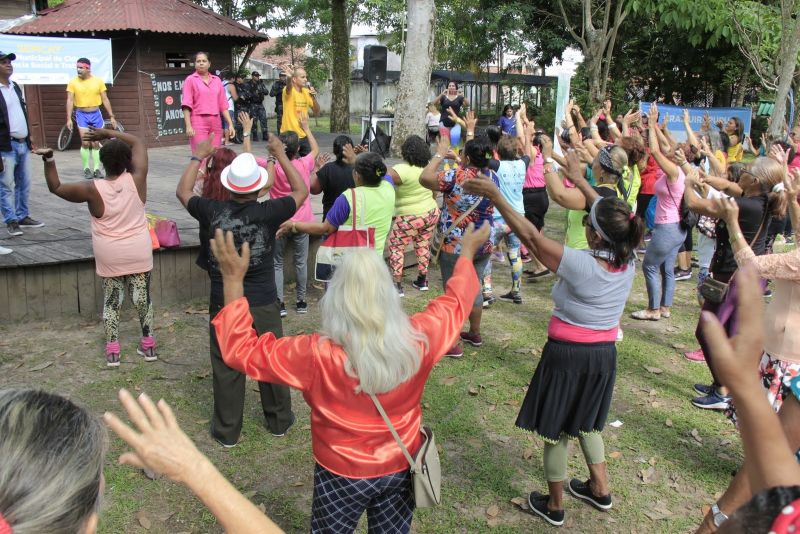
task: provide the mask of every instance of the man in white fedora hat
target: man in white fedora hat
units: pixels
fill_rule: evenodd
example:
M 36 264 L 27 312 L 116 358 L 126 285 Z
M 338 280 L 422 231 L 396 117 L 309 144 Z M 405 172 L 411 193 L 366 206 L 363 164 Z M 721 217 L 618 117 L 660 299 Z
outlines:
M 248 301 L 258 336 L 271 331 L 277 338 L 283 335 L 275 282 L 273 256 L 276 232 L 281 223 L 291 218 L 308 196 L 308 189 L 300 175 L 287 157 L 281 141 L 274 135 L 269 135 L 268 148 L 271 156 L 269 165 L 274 165 L 274 159 L 284 168 L 292 193 L 285 197 L 258 202 L 259 193 L 268 188 L 268 170 L 259 166 L 252 153 L 241 153 L 220 175 L 221 184 L 232 194 L 230 200 L 222 201 L 200 197 L 192 192 L 201 161 L 215 153 L 211 138 L 199 143 L 178 184 L 176 195 L 187 210 L 199 222 L 201 247 L 197 264 L 208 271 L 211 283 L 210 319 L 214 318 L 224 305 L 222 277 L 215 258 L 209 253 L 209 241 L 217 228 L 233 232 L 237 247 L 248 241 L 251 250 L 250 263 L 244 282 L 244 294 Z M 242 426 L 245 392 L 245 375 L 228 367 L 223 361 L 214 330 L 210 326 L 210 351 L 213 376 L 214 411 L 210 431 L 213 438 L 225 447 L 234 447 L 239 440 Z M 283 436 L 295 421 L 288 386 L 259 382 L 261 401 L 269 432 L 276 437 Z

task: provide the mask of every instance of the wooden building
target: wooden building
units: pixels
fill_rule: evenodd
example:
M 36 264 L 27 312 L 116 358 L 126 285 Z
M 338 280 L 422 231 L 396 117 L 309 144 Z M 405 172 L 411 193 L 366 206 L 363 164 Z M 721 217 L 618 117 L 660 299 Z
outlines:
M 68 0 L 54 8 L 39 11 L 35 19 L 8 29 L 8 34 L 112 39 L 114 83 L 108 84 L 108 93 L 115 115 L 128 131 L 144 139 L 149 147 L 187 144 L 180 107 L 180 88 L 185 77 L 193 71 L 194 54 L 200 50 L 208 52 L 213 71 L 228 68 L 234 64 L 233 48 L 267 40 L 267 36 L 254 31 L 231 19 L 219 15 L 188 0 Z M 32 136 L 37 144 L 53 146 L 65 121 L 66 86 L 60 85 L 26 86 Z M 79 147 L 78 136 L 73 136 L 73 147 Z

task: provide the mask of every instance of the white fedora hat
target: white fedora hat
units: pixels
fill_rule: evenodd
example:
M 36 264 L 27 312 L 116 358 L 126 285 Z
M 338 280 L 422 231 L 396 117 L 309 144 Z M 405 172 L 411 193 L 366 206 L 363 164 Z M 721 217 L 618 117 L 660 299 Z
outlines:
M 264 187 L 268 180 L 268 174 L 267 170 L 257 164 L 256 158 L 251 153 L 244 153 L 237 156 L 230 165 L 224 168 L 221 173 L 220 178 L 223 187 L 236 194 L 245 194 L 258 191 Z

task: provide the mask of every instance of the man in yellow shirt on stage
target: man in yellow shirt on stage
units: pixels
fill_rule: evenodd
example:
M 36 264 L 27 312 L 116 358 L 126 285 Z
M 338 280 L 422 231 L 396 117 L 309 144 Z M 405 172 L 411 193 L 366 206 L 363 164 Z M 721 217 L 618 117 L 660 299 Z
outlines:
M 282 91 L 283 113 L 280 133 L 293 132 L 299 137 L 299 156 L 303 157 L 311 152 L 311 146 L 300 124 L 300 117 L 319 114 L 320 107 L 316 99 L 316 90 L 309 84 L 306 71 L 300 67 L 295 68 L 291 65 L 284 65 L 283 70 L 290 81 Z
M 72 114 L 75 109 L 75 118 L 81 137 L 81 155 L 84 171 L 84 178 L 89 179 L 103 177 L 100 168 L 99 142 L 84 141 L 83 137 L 90 126 L 96 128 L 103 128 L 104 120 L 99 108 L 102 103 L 109 117 L 112 127 L 116 130 L 117 124 L 107 94 L 107 88 L 102 79 L 91 74 L 91 64 L 89 59 L 80 57 L 77 61 L 77 76 L 69 82 L 66 89 L 67 93 L 66 111 L 67 115 L 67 127 L 71 132 L 73 128 Z M 93 164 L 93 171 L 88 167 L 91 159 Z

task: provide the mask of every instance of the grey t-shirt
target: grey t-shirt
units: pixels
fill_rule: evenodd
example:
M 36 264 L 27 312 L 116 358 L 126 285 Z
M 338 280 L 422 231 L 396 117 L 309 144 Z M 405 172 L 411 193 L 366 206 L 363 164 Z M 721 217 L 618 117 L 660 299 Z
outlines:
M 578 250 L 564 246 L 564 253 L 557 272 L 559 279 L 554 285 L 551 294 L 554 304 L 553 315 L 564 322 L 581 327 L 596 330 L 608 330 L 618 325 L 626 301 L 631 290 L 635 274 L 635 264 L 633 260 L 621 270 L 616 272 L 609 272 L 601 266 L 588 250 Z

